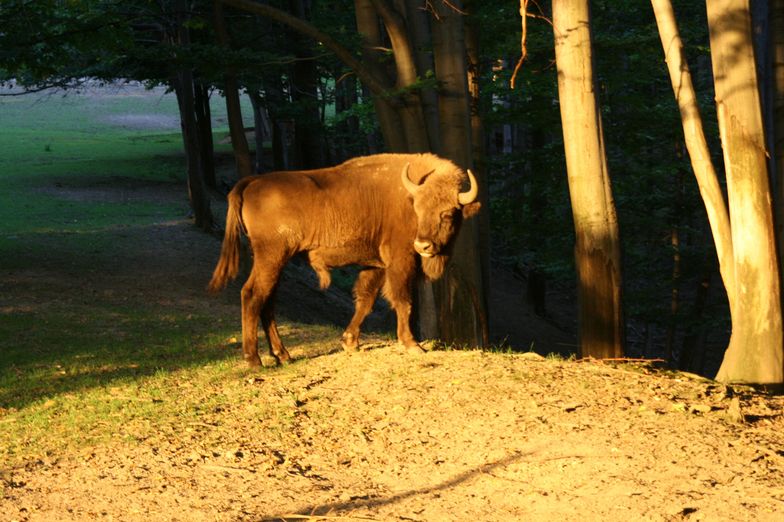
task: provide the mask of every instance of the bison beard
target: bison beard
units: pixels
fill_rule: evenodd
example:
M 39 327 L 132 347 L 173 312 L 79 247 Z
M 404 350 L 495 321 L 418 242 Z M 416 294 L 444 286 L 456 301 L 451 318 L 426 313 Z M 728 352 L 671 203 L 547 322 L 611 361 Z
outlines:
M 343 349 L 354 350 L 359 346 L 360 327 L 381 290 L 396 312 L 398 342 L 411 351 L 422 351 L 411 331 L 412 288 L 419 256 L 424 274 L 432 280 L 442 277 L 462 220 L 478 213 L 481 204 L 476 201 L 478 188 L 474 176 L 448 161 L 431 154 L 383 154 L 352 159 L 335 167 L 317 170 L 278 172 L 244 178 L 231 190 L 221 254 L 208 289 L 216 293 L 238 274 L 241 234 L 247 235 L 253 254 L 253 268 L 242 290 L 243 357 L 253 367 L 261 364 L 257 346 L 259 318 L 267 338 L 270 354 L 278 364 L 291 359 L 279 336 L 274 316 L 274 295 L 283 266 L 295 255 L 304 253 L 318 276 L 322 287 L 328 286 L 330 268 L 352 264 L 362 266 L 354 286 L 355 312 L 342 337 Z M 461 186 L 467 181 L 471 188 L 461 193 Z

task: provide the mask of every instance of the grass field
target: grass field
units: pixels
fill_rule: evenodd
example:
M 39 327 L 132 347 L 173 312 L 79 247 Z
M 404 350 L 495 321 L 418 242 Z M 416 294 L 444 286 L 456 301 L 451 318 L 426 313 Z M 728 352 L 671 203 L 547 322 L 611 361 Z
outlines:
M 63 95 L 59 94 L 0 97 L 0 459 L 15 462 L 117 438 L 144 439 L 163 425 L 191 422 L 199 411 L 225 399 L 221 394 L 209 398 L 194 392 L 238 370 L 232 337 L 237 335 L 237 304 L 228 297 L 216 304 L 202 293 L 219 245 L 215 239 L 192 230 L 186 218 L 188 211 L 181 140 L 174 96 L 135 89 Z M 226 130 L 221 100 L 212 103 L 217 137 Z M 176 244 L 160 232 L 175 230 Z

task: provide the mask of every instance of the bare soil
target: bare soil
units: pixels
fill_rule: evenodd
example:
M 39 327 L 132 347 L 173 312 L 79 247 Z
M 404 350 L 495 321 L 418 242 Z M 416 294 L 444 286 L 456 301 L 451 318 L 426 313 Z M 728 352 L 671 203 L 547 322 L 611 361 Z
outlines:
M 175 429 L 163 425 L 156 435 L 136 443 L 116 441 L 69 454 L 44 456 L 1 471 L 0 520 L 181 520 L 186 521 L 339 520 L 472 521 L 521 520 L 784 521 L 784 399 L 740 387 L 729 387 L 692 375 L 664 371 L 647 364 L 618 364 L 545 358 L 537 354 L 437 350 L 418 356 L 407 355 L 380 336 L 368 337 L 369 350 L 352 355 L 334 351 L 338 341 L 307 353 L 289 346 L 300 362 L 280 370 L 256 372 L 237 369 L 236 378 L 197 392 L 237 397 L 230 405 L 204 412 L 199 421 Z M 144 227 L 118 229 L 113 254 L 90 261 L 110 264 L 105 271 L 94 265 L 87 282 L 73 260 L 54 256 L 21 273 L 1 275 L 22 302 L 55 303 L 69 295 L 120 293 L 126 298 L 156 300 L 184 310 L 210 310 L 217 316 L 240 320 L 237 284 L 215 300 L 202 292 L 219 252 L 219 239 L 197 231 L 186 219 Z M 296 267 L 287 274 L 279 299 L 281 315 L 290 319 L 344 323 L 350 314 L 350 298 L 336 288 L 322 294 L 308 268 Z M 571 341 L 569 334 L 535 317 L 525 306 L 509 275 L 499 272 L 496 308 L 527 349 L 532 341 L 536 350 L 559 352 Z M 184 191 L 150 186 L 148 198 L 184 198 Z M 125 188 L 117 179 L 117 197 L 146 197 L 137 181 Z M 79 194 L 66 186 L 62 197 L 113 197 L 109 188 Z M 381 308 L 370 324 L 381 332 L 389 323 L 389 314 Z

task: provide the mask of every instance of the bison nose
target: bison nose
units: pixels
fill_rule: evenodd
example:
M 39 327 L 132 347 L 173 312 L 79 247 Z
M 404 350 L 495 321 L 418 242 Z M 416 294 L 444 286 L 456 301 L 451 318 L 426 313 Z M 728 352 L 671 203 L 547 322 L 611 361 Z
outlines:
M 430 240 L 425 240 L 417 239 L 414 243 L 414 248 L 421 256 L 425 257 L 429 257 L 433 256 L 436 252 L 435 246 Z

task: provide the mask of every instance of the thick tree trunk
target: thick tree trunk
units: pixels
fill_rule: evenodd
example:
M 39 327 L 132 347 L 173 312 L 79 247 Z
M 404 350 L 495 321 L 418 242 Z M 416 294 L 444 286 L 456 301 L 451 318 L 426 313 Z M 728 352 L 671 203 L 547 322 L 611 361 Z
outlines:
M 484 124 L 480 104 L 481 100 L 479 86 L 481 71 L 481 62 L 479 42 L 479 26 L 473 22 L 470 15 L 465 24 L 468 90 L 470 98 L 471 143 L 474 170 L 480 179 L 487 180 L 487 172 L 485 152 L 485 137 Z M 489 311 L 489 294 L 491 286 L 490 271 L 490 206 L 488 190 L 480 191 L 479 199 L 484 209 L 476 218 L 479 222 L 479 248 L 483 283 L 485 290 L 485 309 Z M 469 0 L 466 4 L 466 10 L 472 13 L 472 4 Z M 485 186 L 489 185 L 485 180 Z
M 752 40 L 749 0 L 707 0 L 707 7 L 717 110 L 726 172 L 736 286 L 736 305 L 732 313 L 733 330 L 728 348 L 716 378 L 722 382 L 737 381 L 757 383 L 784 383 L 784 356 L 779 277 L 762 115 Z
M 226 100 L 227 114 L 231 141 L 235 159 L 238 178 L 252 175 L 254 172 L 247 140 L 244 130 L 237 77 L 233 67 L 229 67 L 224 78 L 224 95 Z M 221 2 L 215 1 L 214 6 L 214 24 L 219 45 L 225 48 L 229 49 L 229 39 Z
M 438 106 L 440 137 L 440 155 L 452 160 L 464 168 L 472 168 L 472 145 L 470 109 L 471 101 L 467 83 L 467 68 L 464 23 L 464 16 L 458 12 L 462 6 L 461 0 L 454 0 L 449 7 L 442 3 L 434 5 L 438 16 L 431 24 L 433 41 L 435 71 L 440 83 Z M 440 337 L 448 341 L 473 346 L 488 346 L 489 338 L 486 293 L 487 284 L 484 280 L 479 245 L 479 220 L 474 219 L 464 223 L 456 242 L 452 260 L 443 279 L 434 283 L 435 297 L 440 319 Z M 479 178 L 480 186 L 486 186 L 485 181 Z
M 581 355 L 601 358 L 620 357 L 624 352 L 624 323 L 621 305 L 621 273 L 618 225 L 607 167 L 600 111 L 594 88 L 589 9 L 588 0 L 553 0 L 553 20 L 559 95 L 570 195 L 575 228 L 575 260 L 578 276 L 579 302 L 579 322 Z
M 773 146 L 772 155 L 774 167 L 773 174 L 775 191 L 774 196 L 776 216 L 776 231 L 778 250 L 780 257 L 784 251 L 784 0 L 771 0 L 771 24 L 772 50 L 773 84 Z M 779 265 L 780 275 L 784 275 L 781 258 Z
M 200 154 L 199 133 L 195 115 L 194 86 L 193 75 L 191 69 L 183 68 L 178 72 L 174 82 L 178 101 L 185 152 L 189 198 L 195 221 L 196 226 L 205 230 L 210 231 L 213 225 L 213 219 L 210 208 L 210 200 L 205 186 Z M 186 25 L 187 19 L 186 1 L 178 0 L 176 6 L 177 29 L 176 42 L 180 47 L 187 48 L 190 44 L 190 38 L 189 31 Z

